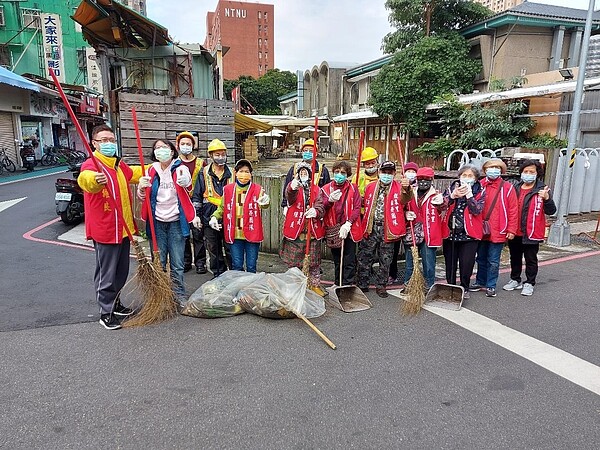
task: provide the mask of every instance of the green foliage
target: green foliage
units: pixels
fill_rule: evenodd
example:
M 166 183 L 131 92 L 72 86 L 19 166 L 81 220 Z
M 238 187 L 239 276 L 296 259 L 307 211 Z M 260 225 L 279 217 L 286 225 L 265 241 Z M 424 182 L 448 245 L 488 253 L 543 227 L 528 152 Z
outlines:
M 281 110 L 279 104 L 278 97 L 295 90 L 297 86 L 296 75 L 288 71 L 281 71 L 278 69 L 271 69 L 258 79 L 248 76 L 241 76 L 236 80 L 224 80 L 224 92 L 227 99 L 231 100 L 231 92 L 236 86 L 240 85 L 240 90 L 242 95 L 247 101 L 241 100 L 242 112 L 252 114 L 280 114 Z M 249 102 L 256 111 L 254 112 L 247 102 Z
M 521 143 L 521 147 L 530 148 L 566 148 L 568 144 L 567 139 L 561 139 L 548 133 L 541 134 L 535 135 L 529 138 L 527 142 Z
M 455 140 L 447 138 L 440 138 L 433 142 L 427 142 L 418 147 L 414 149 L 413 153 L 421 155 L 428 157 L 437 158 L 445 156 L 449 154 L 454 150 L 458 148 Z
M 424 38 L 409 47 L 397 52 L 389 63 L 383 67 L 370 86 L 370 103 L 378 116 L 391 116 L 395 121 L 405 122 L 408 129 L 413 132 L 418 132 L 426 128 L 425 108 L 435 97 L 449 92 L 464 93 L 472 91 L 474 77 L 481 71 L 481 63 L 468 58 L 469 47 L 465 39 L 456 33 L 441 37 L 433 36 Z
M 386 0 L 385 6 L 390 12 L 389 19 L 391 25 L 397 29 L 395 32 L 390 33 L 384 37 L 382 47 L 385 53 L 392 53 L 396 50 L 403 49 L 427 36 L 442 36 L 456 32 L 462 28 L 478 22 L 492 15 L 492 11 L 480 4 L 472 1 L 458 0 Z M 427 34 L 428 23 L 429 21 L 429 34 Z
M 522 76 L 514 76 L 508 80 L 492 78 L 489 83 L 488 88 L 489 91 L 496 92 L 503 91 L 511 89 L 523 87 L 528 81 L 526 77 Z

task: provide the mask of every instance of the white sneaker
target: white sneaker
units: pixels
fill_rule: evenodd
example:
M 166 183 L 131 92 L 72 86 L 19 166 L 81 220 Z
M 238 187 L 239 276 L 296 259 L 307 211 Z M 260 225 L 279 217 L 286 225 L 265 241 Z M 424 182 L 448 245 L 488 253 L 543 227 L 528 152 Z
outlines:
M 522 290 L 521 295 L 527 296 L 531 296 L 533 294 L 534 290 L 534 286 L 528 283 L 524 283 L 522 287 Z
M 523 286 L 520 282 L 511 279 L 508 283 L 503 286 L 503 290 L 510 291 L 517 289 L 521 289 L 524 287 Z

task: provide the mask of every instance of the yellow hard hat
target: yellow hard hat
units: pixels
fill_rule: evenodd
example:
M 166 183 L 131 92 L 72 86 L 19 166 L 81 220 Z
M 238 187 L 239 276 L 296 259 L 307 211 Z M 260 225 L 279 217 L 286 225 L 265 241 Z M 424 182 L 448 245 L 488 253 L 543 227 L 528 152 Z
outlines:
M 378 152 L 372 147 L 367 147 L 362 151 L 361 158 L 362 162 L 373 160 L 378 158 Z
M 312 147 L 314 146 L 314 140 L 312 139 L 308 139 L 304 141 L 302 145 L 302 150 L 305 147 L 309 146 Z
M 194 136 L 191 132 L 187 131 L 185 131 L 176 136 L 176 145 L 178 146 L 181 139 L 184 138 L 189 138 L 192 142 L 192 146 L 195 147 L 196 145 L 196 140 Z
M 213 139 L 209 144 L 207 149 L 208 153 L 219 150 L 227 150 L 226 146 L 225 145 L 221 140 L 217 139 Z

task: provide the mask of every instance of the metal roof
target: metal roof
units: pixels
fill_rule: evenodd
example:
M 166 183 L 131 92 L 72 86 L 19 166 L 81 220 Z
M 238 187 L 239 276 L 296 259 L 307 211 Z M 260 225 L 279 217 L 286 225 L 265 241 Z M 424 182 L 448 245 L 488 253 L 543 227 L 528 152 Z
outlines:
M 4 84 L 19 88 L 33 91 L 40 92 L 40 86 L 37 84 L 7 69 L 1 66 L 0 67 L 0 84 Z

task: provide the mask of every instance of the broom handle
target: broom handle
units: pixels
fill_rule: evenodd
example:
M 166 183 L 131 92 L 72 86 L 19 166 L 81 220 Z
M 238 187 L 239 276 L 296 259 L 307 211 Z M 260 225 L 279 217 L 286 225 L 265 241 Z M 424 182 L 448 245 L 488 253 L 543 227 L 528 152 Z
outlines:
M 359 184 L 359 178 L 360 170 L 362 159 L 362 153 L 364 145 L 365 132 L 364 129 L 361 129 L 360 134 L 358 152 L 357 164 L 356 175 L 356 185 L 358 188 Z
M 311 321 L 301 314 L 299 313 L 295 313 L 297 317 L 303 320 L 321 339 L 331 348 L 335 350 L 336 349 L 336 345 L 314 325 Z
M 318 128 L 318 115 L 315 115 L 315 119 L 313 137 L 313 155 L 311 163 L 311 178 L 309 188 L 309 208 L 312 208 L 314 201 L 314 197 L 311 193 L 313 186 L 315 177 L 316 163 L 317 152 Z M 309 256 L 310 249 L 311 231 L 312 219 L 307 219 L 307 231 L 305 253 L 305 257 Z
M 67 111 L 86 150 L 89 156 L 92 160 L 96 168 L 96 172 L 103 173 L 99 163 L 95 157 L 89 143 L 73 110 L 67 99 L 63 89 L 53 69 L 49 69 L 49 72 Z M 115 210 L 117 215 L 117 219 L 121 222 L 125 230 L 130 241 L 133 242 L 133 236 L 123 217 L 121 210 L 117 207 L 116 198 L 111 195 L 109 188 L 107 183 L 106 188 L 109 193 L 107 199 L 111 208 Z
M 146 177 L 146 172 L 142 147 L 141 140 L 135 107 L 132 107 L 131 111 L 132 115 L 134 129 L 136 137 L 137 145 L 138 149 L 138 153 L 141 165 L 142 175 Z M 154 251 L 158 251 L 158 248 L 155 230 L 155 226 L 151 208 L 149 191 L 150 189 L 146 187 L 146 196 L 144 202 L 144 206 L 147 211 L 152 238 L 153 247 Z

